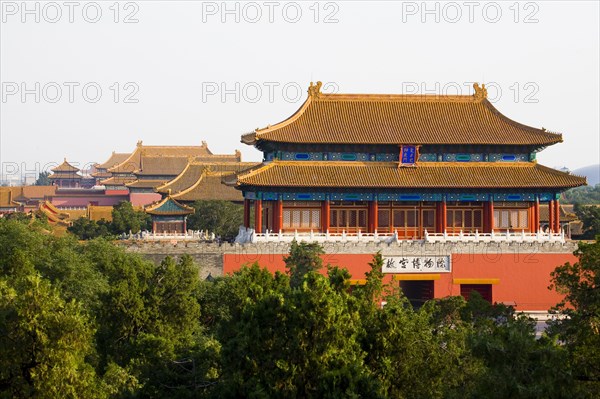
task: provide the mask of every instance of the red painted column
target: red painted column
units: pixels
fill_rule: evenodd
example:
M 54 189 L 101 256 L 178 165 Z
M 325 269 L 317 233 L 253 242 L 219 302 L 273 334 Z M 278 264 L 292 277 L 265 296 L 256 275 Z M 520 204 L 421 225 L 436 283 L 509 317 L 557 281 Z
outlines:
M 536 230 L 535 232 L 537 233 L 540 229 L 540 204 L 539 199 L 540 198 L 536 199 L 536 220 L 535 224 Z
M 529 202 L 528 211 L 528 230 L 529 232 L 533 232 L 535 231 L 534 227 L 535 221 L 535 207 L 534 202 Z
M 555 225 L 555 232 L 560 232 L 560 204 L 558 199 L 556 200 L 555 201 L 555 207 L 554 205 L 555 211 L 555 215 L 554 219 Z
M 244 199 L 244 216 L 243 223 L 245 228 L 248 228 L 250 224 L 250 200 L 248 199 Z
M 482 233 L 486 233 L 490 231 L 489 222 L 489 206 L 487 201 L 483 205 L 483 218 L 482 225 L 483 223 L 482 229 Z
M 276 233 L 278 233 L 283 230 L 283 201 L 279 198 L 276 203 L 276 220 L 274 224 L 276 228 Z
M 370 224 L 372 226 L 372 230 L 371 233 L 374 233 L 378 226 L 378 202 L 379 201 L 375 200 L 371 202 L 370 203 L 371 207 L 372 221 Z
M 262 200 L 258 199 L 254 201 L 255 209 L 255 232 L 258 233 L 262 233 Z
M 321 231 L 324 233 L 329 229 L 330 225 L 330 201 L 326 200 L 322 202 L 321 221 Z
M 489 200 L 487 204 L 488 208 L 488 217 L 489 233 L 491 233 L 494 229 L 494 209 L 493 200 Z
M 441 217 L 442 209 L 442 203 L 440 202 L 436 202 L 436 215 L 435 222 L 436 220 L 435 227 L 435 232 L 438 233 L 443 232 L 441 231 L 442 225 Z
M 156 223 L 154 220 L 152 223 L 152 227 L 153 233 L 156 233 Z
M 445 200 L 441 202 L 441 214 L 440 233 L 443 233 L 447 228 L 447 207 L 446 202 Z
M 552 232 L 554 232 L 554 200 L 550 200 L 548 204 L 548 212 L 549 218 L 548 222 L 549 230 Z

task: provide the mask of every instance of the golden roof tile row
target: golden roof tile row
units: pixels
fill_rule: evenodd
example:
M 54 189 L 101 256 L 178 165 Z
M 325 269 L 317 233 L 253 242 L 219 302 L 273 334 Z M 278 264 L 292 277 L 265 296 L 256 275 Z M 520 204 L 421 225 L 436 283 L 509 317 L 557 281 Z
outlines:
M 380 162 L 274 161 L 257 168 L 239 173 L 237 177 L 237 186 L 274 187 L 296 187 L 404 189 L 413 188 L 423 189 L 474 188 L 492 189 L 497 188 L 567 188 L 580 186 L 586 184 L 585 178 L 572 175 L 530 162 L 502 163 L 475 162 L 463 163 L 429 162 L 418 163 L 415 167 L 399 167 L 397 162 Z M 236 180 L 231 179 L 228 185 Z
M 475 85 L 475 95 L 383 95 L 327 94 L 320 93 L 320 83 L 309 88 L 309 97 L 297 112 L 285 121 L 242 136 L 242 143 L 255 144 L 261 141 L 283 142 L 288 143 L 351 144 L 438 144 L 522 145 L 545 146 L 562 141 L 562 135 L 518 123 L 501 114 L 486 98 L 485 89 Z

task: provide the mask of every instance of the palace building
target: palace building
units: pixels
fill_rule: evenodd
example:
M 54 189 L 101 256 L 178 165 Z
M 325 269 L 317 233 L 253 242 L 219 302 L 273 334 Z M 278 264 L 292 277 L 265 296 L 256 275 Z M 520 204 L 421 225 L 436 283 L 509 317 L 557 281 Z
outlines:
M 563 135 L 517 123 L 502 114 L 488 101 L 485 86 L 474 84 L 474 95 L 385 95 L 325 94 L 320 91 L 321 83 L 310 84 L 308 98 L 296 113 L 281 122 L 242 136 L 242 142 L 254 146 L 265 154 L 260 165 L 223 178 L 224 183 L 239 190 L 244 198 L 244 223 L 236 240 L 240 245 L 233 254 L 224 254 L 224 273 L 232 273 L 244 264 L 256 262 L 272 271 L 285 271 L 285 256 L 292 240 L 323 243 L 323 262 L 347 268 L 355 284 L 363 283 L 374 253 L 382 252 L 384 281 L 397 284 L 415 307 L 433 298 L 461 295 L 467 298 L 476 290 L 486 300 L 514 306 L 543 320 L 548 309 L 562 299 L 561 295 L 548 289 L 551 273 L 558 265 L 576 261 L 573 244 L 562 229 L 561 217 L 568 217 L 559 203 L 560 192 L 586 184 L 585 179 L 537 164 L 536 154 L 547 147 L 561 142 Z
M 53 185 L 55 185 L 61 188 L 78 188 L 82 187 L 82 182 L 83 176 L 79 173 L 80 169 L 70 164 L 65 158 L 62 164 L 50 170 L 54 173 L 47 177 L 52 181 Z
M 114 153 L 108 161 L 96 167 L 96 176 L 105 178 L 99 181 L 105 186 L 107 195 L 124 193 L 129 195 L 129 199 L 134 206 L 144 206 L 160 200 L 162 196 L 156 192 L 157 188 L 167 183 L 184 171 L 190 162 L 212 162 L 235 163 L 241 161 L 241 154 L 238 150 L 233 154 L 213 154 L 209 149 L 207 143 L 203 141 L 201 146 L 145 146 L 140 140 L 134 151 L 126 157 Z
M 536 154 L 548 146 L 562 142 L 562 135 L 516 122 L 503 115 L 488 101 L 485 86 L 474 84 L 474 95 L 370 95 L 321 93 L 319 83 L 310 86 L 308 98 L 298 111 L 286 120 L 242 136 L 242 143 L 254 146 L 265 154 L 261 165 L 225 178 L 223 182 L 240 190 L 244 198 L 246 235 L 241 234 L 239 242 L 281 238 L 287 235 L 331 238 L 337 235 L 360 235 L 414 240 L 471 236 L 483 237 L 501 233 L 531 239 L 540 236 L 540 204 L 548 204 L 548 233 L 561 234 L 559 196 L 562 191 L 586 184 L 585 179 L 537 164 Z M 254 225 L 250 226 L 250 212 L 254 213 Z
M 170 193 L 171 197 L 178 201 L 187 203 L 202 200 L 224 200 L 242 204 L 244 200 L 241 192 L 233 187 L 221 184 L 222 178 L 259 165 L 259 163 L 247 162 L 205 162 L 198 159 L 189 162 L 185 168 L 180 174 L 170 181 L 154 189 L 164 195 Z
M 101 181 L 109 178 L 113 175 L 107 170 L 118 165 L 122 163 L 130 157 L 132 153 L 116 153 L 114 150 L 109 159 L 105 162 L 101 164 L 94 164 L 94 171 L 92 175 L 96 180 L 96 185 L 101 185 Z

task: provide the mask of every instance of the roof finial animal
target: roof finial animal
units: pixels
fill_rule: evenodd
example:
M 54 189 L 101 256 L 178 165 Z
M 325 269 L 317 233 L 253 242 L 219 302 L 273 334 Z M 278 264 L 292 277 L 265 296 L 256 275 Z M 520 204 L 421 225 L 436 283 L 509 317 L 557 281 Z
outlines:
M 310 82 L 310 87 L 309 85 L 308 92 L 310 97 L 320 97 L 321 93 L 322 94 L 320 90 L 322 86 L 322 82 L 321 81 L 317 81 L 315 85 L 313 82 Z
M 480 88 L 479 83 L 475 82 L 473 85 L 475 91 L 474 93 L 474 97 L 479 100 L 487 98 L 487 88 L 486 90 L 485 84 L 482 84 Z

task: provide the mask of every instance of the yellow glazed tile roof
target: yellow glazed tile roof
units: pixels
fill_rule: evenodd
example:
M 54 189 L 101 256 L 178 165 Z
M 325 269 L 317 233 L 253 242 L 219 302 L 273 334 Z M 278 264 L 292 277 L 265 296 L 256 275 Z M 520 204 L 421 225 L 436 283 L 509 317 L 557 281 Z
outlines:
M 229 174 L 233 175 L 233 172 L 219 173 L 207 172 L 205 171 L 195 184 L 187 189 L 182 191 L 177 194 L 173 195 L 176 200 L 189 202 L 199 200 L 210 200 L 243 201 L 242 192 L 233 187 L 222 184 L 222 177 Z
M 395 188 L 559 188 L 576 187 L 586 184 L 585 178 L 572 175 L 530 162 L 503 163 L 487 162 L 454 163 L 438 162 L 427 162 L 419 163 L 414 167 L 399 167 L 397 162 L 351 162 L 311 161 L 273 161 L 260 167 L 239 173 L 235 184 L 239 186 L 278 187 Z M 236 179 L 230 179 L 226 184 L 231 184 Z
M 125 185 L 129 183 L 135 182 L 137 180 L 136 177 L 132 176 L 114 176 L 116 177 L 111 177 L 107 179 L 100 182 L 103 185 Z
M 191 158 L 187 156 L 141 156 L 140 169 L 134 172 L 137 175 L 155 175 L 176 176 L 184 170 Z
M 101 164 L 98 164 L 94 165 L 96 169 L 106 169 L 111 168 L 125 161 L 132 154 L 130 153 L 117 153 L 113 151 L 113 152 L 108 160 Z
M 165 194 L 170 190 L 175 194 L 185 190 L 196 184 L 206 170 L 207 171 L 218 173 L 234 173 L 242 171 L 260 164 L 258 163 L 254 162 L 214 162 L 210 163 L 206 162 L 199 162 L 196 159 L 188 164 L 184 170 L 176 177 L 167 183 L 157 188 L 157 191 Z
M 65 158 L 63 163 L 56 167 L 52 169 L 50 169 L 54 172 L 70 172 L 74 174 L 80 170 L 80 169 L 73 166 L 67 162 L 66 158 Z
M 295 143 L 376 144 L 473 144 L 546 146 L 562 141 L 562 135 L 518 123 L 501 114 L 487 99 L 487 92 L 484 86 L 475 85 L 475 95 L 371 95 L 349 94 L 324 94 L 320 92 L 320 82 L 309 88 L 309 97 L 297 112 L 285 121 L 242 136 L 242 142 L 250 145 L 265 141 Z
M 120 163 L 108 169 L 109 172 L 118 173 L 133 173 L 141 168 L 141 156 L 177 156 L 181 157 L 210 156 L 212 153 L 204 141 L 201 146 L 144 146 L 140 140 L 137 144 L 136 149 L 129 156 L 129 157 Z
M 135 181 L 131 183 L 127 183 L 126 186 L 130 188 L 149 188 L 154 189 L 159 186 L 163 185 L 166 181 L 164 180 L 145 179 L 141 179 Z

